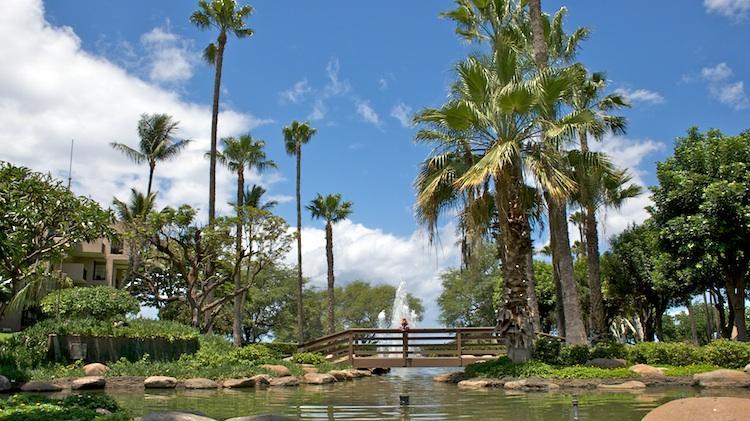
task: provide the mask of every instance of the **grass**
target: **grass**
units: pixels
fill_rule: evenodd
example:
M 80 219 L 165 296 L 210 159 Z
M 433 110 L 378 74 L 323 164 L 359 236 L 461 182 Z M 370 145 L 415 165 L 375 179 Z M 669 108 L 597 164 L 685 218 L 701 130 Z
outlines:
M 14 335 L 14 333 L 0 332 L 0 342 L 3 342 L 10 338 Z

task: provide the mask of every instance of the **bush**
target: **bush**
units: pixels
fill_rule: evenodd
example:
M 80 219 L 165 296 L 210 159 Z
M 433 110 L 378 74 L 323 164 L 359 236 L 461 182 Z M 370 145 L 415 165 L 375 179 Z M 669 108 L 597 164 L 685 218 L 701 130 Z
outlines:
M 502 357 L 497 359 L 468 365 L 465 370 L 466 377 L 490 377 L 494 378 L 509 377 L 545 377 L 550 375 L 555 370 L 547 364 L 536 361 L 530 361 L 526 363 L 519 364 L 515 364 L 507 357 Z
M 560 360 L 563 365 L 571 366 L 578 365 L 583 365 L 590 359 L 589 354 L 589 349 L 587 345 L 570 345 L 566 346 L 563 346 L 560 353 Z
M 232 357 L 238 361 L 246 363 L 256 364 L 260 364 L 272 361 L 273 360 L 278 359 L 278 355 L 262 344 L 251 344 L 234 350 Z
M 49 317 L 59 316 L 68 319 L 93 318 L 99 320 L 123 319 L 126 314 L 137 313 L 140 308 L 137 299 L 125 291 L 106 286 L 96 287 L 78 287 L 54 291 L 42 299 L 41 306 L 42 312 Z
M 282 358 L 290 357 L 297 352 L 299 347 L 297 343 L 278 342 L 272 342 L 268 343 L 264 343 L 265 346 L 277 354 Z
M 654 365 L 664 365 L 683 366 L 702 362 L 702 351 L 701 349 L 686 343 L 677 342 L 673 343 L 664 343 L 642 342 L 629 347 L 627 359 L 633 363 L 640 363 Z
M 297 353 L 292 356 L 292 361 L 297 364 L 322 364 L 327 362 L 324 356 L 319 353 L 303 352 L 301 353 Z
M 544 337 L 540 337 L 534 342 L 533 355 L 534 359 L 541 362 L 552 365 L 558 365 L 560 362 L 560 356 L 562 345 L 560 341 L 552 338 Z
M 14 395 L 0 403 L 0 419 L 7 421 L 46 421 L 51 419 L 58 420 L 82 421 L 105 420 L 127 420 L 132 419 L 125 411 L 121 409 L 114 399 L 106 395 L 72 395 L 62 399 L 57 399 L 36 395 Z M 111 416 L 103 416 L 96 413 L 96 408 L 102 408 L 112 412 Z
M 742 342 L 737 342 L 725 339 L 714 341 L 703 347 L 703 359 L 705 363 L 727 368 L 744 368 L 750 361 L 750 344 Z
M 600 342 L 590 349 L 589 359 L 597 358 L 620 359 L 627 359 L 627 350 L 624 344 L 615 342 Z

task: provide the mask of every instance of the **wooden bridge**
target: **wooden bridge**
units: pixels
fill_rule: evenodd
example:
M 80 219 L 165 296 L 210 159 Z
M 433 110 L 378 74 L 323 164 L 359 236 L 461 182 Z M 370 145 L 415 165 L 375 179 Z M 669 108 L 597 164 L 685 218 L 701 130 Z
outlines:
M 505 354 L 505 348 L 496 332 L 494 327 L 466 327 L 464 328 L 434 328 L 412 329 L 405 331 L 398 329 L 370 329 L 354 328 L 323 337 L 300 346 L 300 351 L 321 353 L 331 362 L 349 362 L 354 368 L 428 367 L 460 367 L 473 363 L 489 360 Z

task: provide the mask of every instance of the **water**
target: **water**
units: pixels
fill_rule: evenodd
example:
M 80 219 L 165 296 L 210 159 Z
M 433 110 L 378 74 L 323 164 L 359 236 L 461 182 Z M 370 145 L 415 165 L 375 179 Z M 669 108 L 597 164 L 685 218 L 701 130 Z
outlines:
M 129 391 L 118 391 L 110 393 L 118 402 L 138 417 L 153 411 L 178 410 L 196 411 L 217 419 L 260 414 L 278 414 L 305 420 L 458 420 L 572 420 L 572 398 L 578 398 L 581 420 L 639 420 L 650 410 L 670 400 L 693 396 L 736 396 L 750 398 L 750 391 L 743 389 L 703 390 L 687 387 L 650 388 L 639 392 L 617 392 L 566 390 L 549 393 L 511 393 L 499 389 L 463 390 L 452 384 L 434 383 L 431 376 L 446 369 L 395 369 L 390 375 L 362 379 L 331 385 L 320 386 L 304 385 L 297 388 L 270 388 L 264 389 L 193 391 L 182 390 L 157 392 Z M 399 406 L 399 395 L 410 395 L 410 406 Z
M 411 328 L 415 328 L 416 317 L 416 313 L 409 307 L 405 281 L 401 281 L 396 291 L 392 308 L 392 316 L 389 328 L 394 329 L 401 327 L 401 320 L 405 319 L 408 321 Z

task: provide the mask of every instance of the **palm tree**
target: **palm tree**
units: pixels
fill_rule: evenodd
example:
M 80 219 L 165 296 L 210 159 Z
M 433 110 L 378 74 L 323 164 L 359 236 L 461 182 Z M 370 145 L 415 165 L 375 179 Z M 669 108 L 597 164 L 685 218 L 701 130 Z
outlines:
M 283 132 L 285 144 L 285 149 L 288 155 L 292 155 L 296 157 L 296 197 L 297 229 L 298 297 L 297 319 L 298 317 L 298 339 L 300 344 L 304 343 L 303 320 L 303 280 L 302 271 L 301 208 L 301 146 L 309 142 L 316 133 L 316 129 L 312 128 L 308 122 L 302 122 L 294 121 L 288 126 L 283 128 Z
M 267 192 L 266 189 L 261 186 L 253 184 L 245 189 L 243 197 L 243 202 L 245 207 L 250 207 L 261 210 L 269 211 L 278 205 L 278 201 L 272 200 L 263 202 L 262 196 Z M 235 208 L 236 204 L 234 201 L 229 203 Z
M 334 267 L 333 244 L 333 238 L 332 225 L 348 217 L 352 212 L 352 202 L 348 201 L 342 202 L 340 194 L 332 194 L 325 197 L 319 194 L 310 203 L 306 208 L 311 212 L 311 216 L 315 219 L 321 219 L 326 221 L 326 251 L 328 270 L 327 269 L 328 287 L 328 333 L 331 334 L 335 333 L 335 324 L 334 309 L 335 305 L 334 288 Z
M 210 158 L 209 201 L 209 224 L 215 219 L 216 163 L 217 155 L 217 139 L 219 104 L 222 70 L 225 47 L 228 39 L 228 34 L 233 34 L 238 38 L 245 38 L 253 35 L 253 30 L 245 26 L 245 20 L 251 15 L 253 8 L 249 5 L 239 6 L 235 0 L 199 0 L 198 5 L 198 10 L 191 15 L 190 21 L 201 29 L 215 27 L 219 32 L 215 43 L 210 43 L 204 51 L 204 59 L 215 68 L 212 114 Z
M 146 196 L 151 194 L 153 176 L 157 162 L 171 159 L 177 156 L 191 141 L 190 139 L 175 140 L 174 135 L 178 128 L 179 122 L 175 121 L 168 114 L 142 114 L 138 123 L 138 133 L 140 140 L 138 149 L 134 149 L 124 144 L 115 142 L 110 143 L 111 147 L 123 153 L 138 165 L 146 161 L 149 166 L 149 176 Z
M 243 217 L 243 209 L 245 196 L 244 173 L 246 168 L 250 170 L 254 169 L 260 172 L 276 165 L 273 161 L 267 160 L 264 150 L 265 142 L 254 139 L 249 133 L 237 139 L 232 137 L 222 139 L 223 151 L 216 156 L 218 162 L 226 166 L 237 174 L 237 199 L 236 206 L 237 214 L 236 237 L 236 253 L 237 265 L 241 263 L 244 254 L 242 241 Z M 242 288 L 241 271 L 235 271 L 235 286 L 233 325 L 233 337 L 235 346 L 242 346 L 242 317 L 244 300 L 243 295 L 239 292 Z
M 142 226 L 145 222 L 147 216 L 154 208 L 155 205 L 156 193 L 150 193 L 144 194 L 131 187 L 131 194 L 130 201 L 126 203 L 116 198 L 113 199 L 113 205 L 118 221 L 125 226 L 127 234 L 126 240 L 128 244 L 128 266 L 126 278 L 127 282 L 131 280 L 140 264 L 141 249 L 143 244 Z M 122 287 L 122 285 L 115 285 L 116 289 Z

